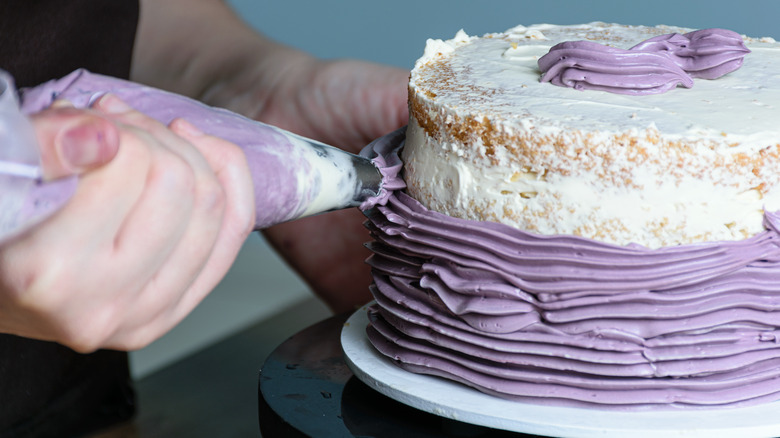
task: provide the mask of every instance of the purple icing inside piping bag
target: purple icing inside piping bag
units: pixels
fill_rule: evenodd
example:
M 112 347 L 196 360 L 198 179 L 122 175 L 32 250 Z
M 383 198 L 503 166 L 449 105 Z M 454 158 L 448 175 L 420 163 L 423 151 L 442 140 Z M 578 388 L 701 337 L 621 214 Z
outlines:
M 405 139 L 406 127 L 403 127 L 391 133 L 377 139 L 368 145 L 361 151 L 360 155 L 370 159 L 382 174 L 382 182 L 380 192 L 375 196 L 369 198 L 358 207 L 362 210 L 367 210 L 377 205 L 385 205 L 390 197 L 395 192 L 407 187 L 401 175 L 403 167 L 403 163 L 400 157 L 400 151 L 403 147 Z
M 254 183 L 257 211 L 256 228 L 263 228 L 311 213 L 311 207 L 316 198 L 332 188 L 324 186 L 326 180 L 334 171 L 354 177 L 348 164 L 333 161 L 323 148 L 317 148 L 295 136 L 273 127 L 244 117 L 224 109 L 210 107 L 189 98 L 132 82 L 90 73 L 84 70 L 78 70 L 65 77 L 25 91 L 23 107 L 27 112 L 38 111 L 50 105 L 54 99 L 67 99 L 78 107 L 87 107 L 105 93 L 115 94 L 137 110 L 166 124 L 176 118 L 184 118 L 206 133 L 229 140 L 242 148 L 248 161 Z M 334 185 L 351 182 L 338 180 Z
M 88 107 L 103 94 L 110 93 L 115 94 L 137 110 L 166 124 L 176 118 L 184 118 L 206 133 L 227 139 L 238 144 L 244 149 L 253 177 L 257 182 L 255 190 L 255 202 L 258 207 L 256 220 L 258 228 L 285 221 L 295 216 L 298 211 L 296 200 L 297 183 L 295 173 L 287 170 L 306 164 L 296 160 L 295 156 L 286 153 L 285 148 L 289 143 L 287 139 L 272 129 L 228 111 L 209 107 L 191 99 L 132 82 L 94 74 L 84 70 L 79 70 L 65 77 L 25 91 L 22 108 L 30 113 L 47 107 L 56 99 L 67 99 L 78 107 Z
M 541 81 L 582 90 L 598 90 L 624 94 L 656 94 L 663 93 L 680 85 L 689 88 L 693 86 L 693 78 L 716 79 L 741 67 L 745 55 L 749 52 L 740 35 L 732 31 L 721 29 L 704 29 L 682 34 L 672 33 L 651 38 L 626 50 L 587 41 L 576 41 L 559 43 L 551 48 L 549 53 L 539 59 L 538 64 L 542 74 Z

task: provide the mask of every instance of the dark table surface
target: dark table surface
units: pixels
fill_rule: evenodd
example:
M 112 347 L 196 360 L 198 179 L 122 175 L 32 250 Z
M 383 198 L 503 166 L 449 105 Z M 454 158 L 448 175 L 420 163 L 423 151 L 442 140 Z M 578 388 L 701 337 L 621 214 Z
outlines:
M 279 332 L 289 325 L 290 315 L 281 315 L 257 324 L 138 381 L 136 385 L 138 396 L 138 413 L 132 421 L 91 436 L 90 438 L 205 437 L 291 437 L 302 436 L 325 437 L 527 437 L 531 436 L 474 426 L 422 412 L 392 400 L 374 391 L 355 378 L 344 362 L 340 345 L 340 333 L 347 314 L 328 318 L 299 331 L 285 340 Z M 272 351 L 261 347 L 270 343 L 278 346 Z
M 316 324 L 300 332 L 283 343 L 267 358 L 260 374 L 258 407 L 261 430 L 266 437 L 295 437 L 302 436 L 325 437 L 374 437 L 378 438 L 413 437 L 526 437 L 530 436 L 476 426 L 429 414 L 399 403 L 373 390 L 355 378 L 344 361 L 340 345 L 340 335 L 343 324 L 349 315 L 339 315 Z
M 274 316 L 249 326 L 239 332 L 190 355 L 136 381 L 137 403 L 137 414 L 132 421 L 93 435 L 88 438 L 140 438 L 217 437 L 221 438 L 246 437 L 261 437 L 258 424 L 257 396 L 258 374 L 263 363 L 270 353 L 290 336 L 327 316 L 320 304 L 312 299 L 298 303 Z

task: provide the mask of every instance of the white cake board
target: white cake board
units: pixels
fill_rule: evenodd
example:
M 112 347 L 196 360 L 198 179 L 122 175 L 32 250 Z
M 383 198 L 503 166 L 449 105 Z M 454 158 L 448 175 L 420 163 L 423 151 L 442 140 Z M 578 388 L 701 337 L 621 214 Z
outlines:
M 607 438 L 678 437 L 725 438 L 780 437 L 780 402 L 767 403 L 752 407 L 640 412 L 621 412 L 591 409 L 543 406 L 506 400 L 484 394 L 467 386 L 436 377 L 416 374 L 402 370 L 375 349 L 368 340 L 365 329 L 369 323 L 365 306 L 351 316 L 342 329 L 341 342 L 347 364 L 358 379 L 377 391 L 397 401 L 429 413 L 463 422 L 502 430 L 555 437 Z

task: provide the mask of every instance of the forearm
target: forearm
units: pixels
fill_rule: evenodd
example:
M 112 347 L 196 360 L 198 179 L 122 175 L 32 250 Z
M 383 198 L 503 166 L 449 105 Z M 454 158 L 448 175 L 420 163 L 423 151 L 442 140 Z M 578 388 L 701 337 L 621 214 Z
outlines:
M 256 119 L 270 102 L 290 81 L 282 81 L 294 70 L 306 70 L 301 67 L 314 61 L 309 55 L 270 40 L 250 28 L 221 0 L 141 0 L 141 16 L 133 59 L 132 80 L 195 98 L 209 104 L 226 108 Z
M 249 117 L 352 151 L 358 150 L 373 139 L 395 129 L 406 122 L 406 86 L 408 71 L 355 60 L 324 61 L 266 38 L 246 25 L 222 0 L 141 0 L 141 18 L 134 56 L 133 80 L 195 98 L 211 105 L 229 109 Z
M 402 126 L 407 121 L 406 92 L 409 71 L 356 60 L 324 61 L 271 41 L 250 29 L 220 0 L 142 0 L 141 20 L 132 79 L 193 97 L 209 104 L 233 110 L 246 116 L 352 151 L 358 151 L 369 142 Z M 334 310 L 343 311 L 368 300 L 369 269 L 363 262 L 368 254 L 361 243 L 369 239 L 362 223 L 364 218 L 358 210 L 347 210 L 286 223 L 267 230 L 266 236 L 295 269 Z

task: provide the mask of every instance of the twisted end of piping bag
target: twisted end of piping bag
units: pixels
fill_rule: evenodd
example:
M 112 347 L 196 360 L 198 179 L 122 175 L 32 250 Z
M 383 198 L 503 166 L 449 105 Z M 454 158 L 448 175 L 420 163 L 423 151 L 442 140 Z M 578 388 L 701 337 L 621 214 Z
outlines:
M 230 141 L 240 146 L 246 155 L 254 183 L 256 212 L 256 228 L 261 229 L 283 222 L 324 212 L 358 206 L 379 195 L 382 190 L 382 175 L 371 159 L 348 153 L 338 149 L 247 118 L 227 110 L 208 106 L 187 97 L 128 81 L 91 73 L 82 69 L 61 78 L 23 91 L 22 111 L 29 114 L 46 108 L 56 99 L 65 98 L 78 107 L 87 107 L 106 92 L 116 95 L 137 110 L 165 124 L 176 118 L 184 118 L 204 132 Z

